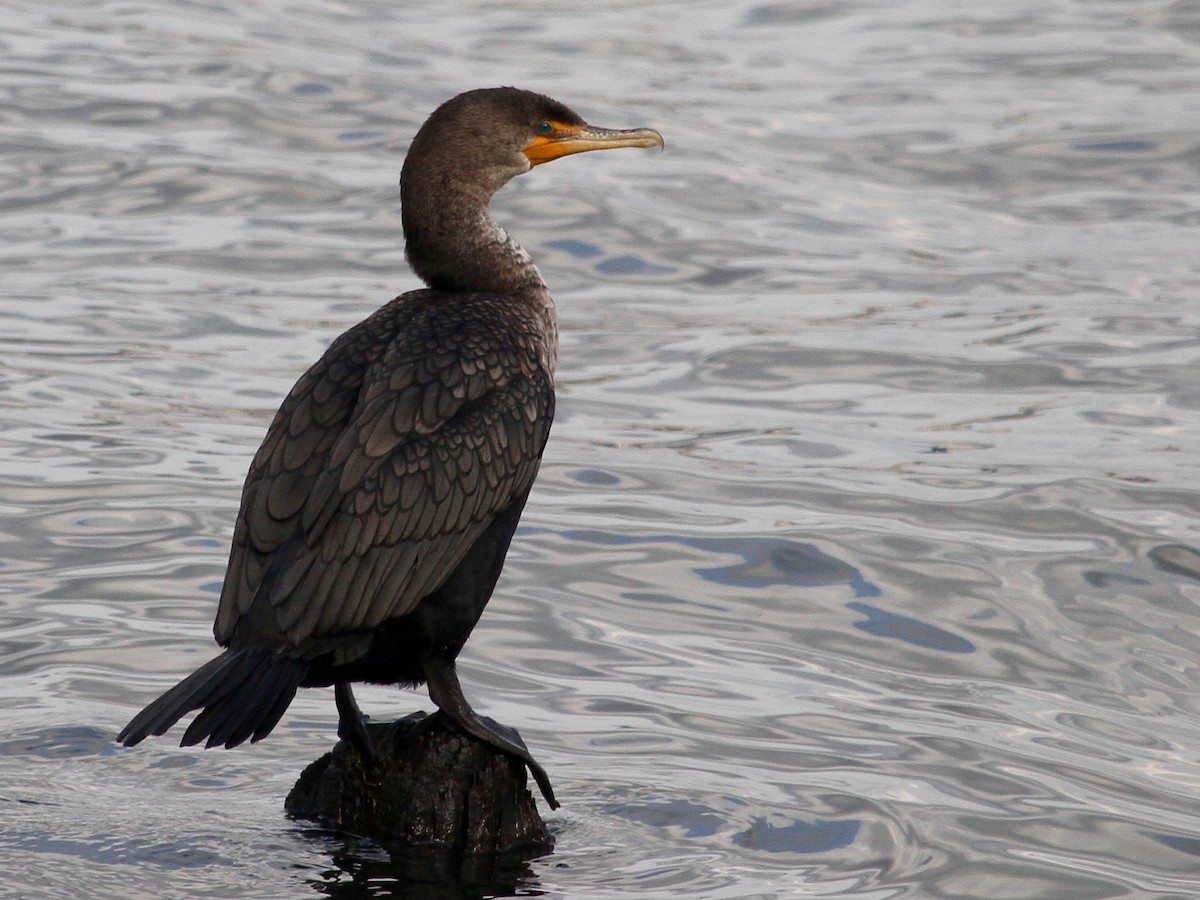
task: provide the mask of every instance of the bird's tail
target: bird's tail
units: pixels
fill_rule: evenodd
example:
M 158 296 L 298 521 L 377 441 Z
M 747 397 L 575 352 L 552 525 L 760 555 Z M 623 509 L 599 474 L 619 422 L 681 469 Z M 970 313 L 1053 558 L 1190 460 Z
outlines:
M 290 704 L 309 667 L 306 661 L 277 655 L 265 650 L 242 649 L 226 651 L 197 670 L 145 708 L 118 734 L 117 741 L 131 747 L 150 735 L 161 735 L 192 709 L 203 709 L 183 735 L 181 746 L 190 746 L 206 740 L 206 747 L 221 745 L 231 749 L 247 740 L 257 741 L 269 734 Z

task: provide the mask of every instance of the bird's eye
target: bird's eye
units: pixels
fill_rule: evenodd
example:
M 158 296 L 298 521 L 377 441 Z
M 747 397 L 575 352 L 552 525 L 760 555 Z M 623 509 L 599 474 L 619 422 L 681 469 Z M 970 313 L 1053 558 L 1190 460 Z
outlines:
M 536 127 L 537 134 L 542 135 L 548 135 L 552 133 L 553 129 L 552 125 L 548 122 L 541 122 Z

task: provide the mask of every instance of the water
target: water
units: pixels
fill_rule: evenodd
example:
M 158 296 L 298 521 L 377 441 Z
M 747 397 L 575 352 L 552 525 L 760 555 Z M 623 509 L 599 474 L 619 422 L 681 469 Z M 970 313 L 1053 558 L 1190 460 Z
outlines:
M 442 896 L 372 845 L 286 820 L 281 801 L 302 767 L 335 740 L 331 692 L 304 691 L 269 741 L 232 752 L 180 750 L 169 739 L 118 750 L 111 737 L 146 701 L 211 655 L 211 621 L 244 469 L 281 397 L 335 335 L 414 282 L 402 261 L 395 180 L 408 139 L 431 108 L 460 89 L 510 82 L 550 93 L 601 125 L 659 127 L 667 153 L 628 151 L 564 160 L 513 183 L 495 201 L 495 214 L 534 255 L 558 298 L 563 328 L 558 416 L 544 467 L 496 598 L 460 660 L 467 692 L 481 711 L 521 728 L 566 805 L 551 817 L 559 848 L 491 890 L 563 897 L 1191 897 L 1200 894 L 1200 567 L 1195 459 L 1200 448 L 1200 18 L 1193 3 L 728 3 L 498 4 L 41 2 L 14 2 L 0 37 L 0 360 L 0 824 L 3 897 Z M 376 718 L 429 707 L 425 695 L 378 688 L 359 695 Z

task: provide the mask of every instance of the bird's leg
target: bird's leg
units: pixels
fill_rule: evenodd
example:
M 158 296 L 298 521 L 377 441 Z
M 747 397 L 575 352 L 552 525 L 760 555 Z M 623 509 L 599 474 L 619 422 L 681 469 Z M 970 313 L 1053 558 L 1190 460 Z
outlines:
M 335 687 L 335 701 L 339 716 L 337 733 L 340 738 L 355 749 L 365 759 L 374 760 L 378 758 L 379 754 L 366 727 L 366 719 L 355 701 L 350 684 L 346 682 L 336 682 Z
M 545 771 L 534 759 L 517 732 L 475 712 L 470 706 L 462 692 L 453 661 L 439 656 L 428 656 L 422 661 L 430 698 L 449 719 L 465 732 L 523 761 L 531 773 L 548 805 L 554 810 L 559 807 L 550 781 Z

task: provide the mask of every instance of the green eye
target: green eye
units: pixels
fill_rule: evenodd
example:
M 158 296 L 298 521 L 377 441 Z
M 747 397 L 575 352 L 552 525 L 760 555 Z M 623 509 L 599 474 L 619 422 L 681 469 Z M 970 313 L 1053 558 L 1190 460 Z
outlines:
M 536 132 L 540 135 L 548 135 L 552 133 L 553 129 L 552 125 L 548 122 L 541 122 L 536 127 Z

